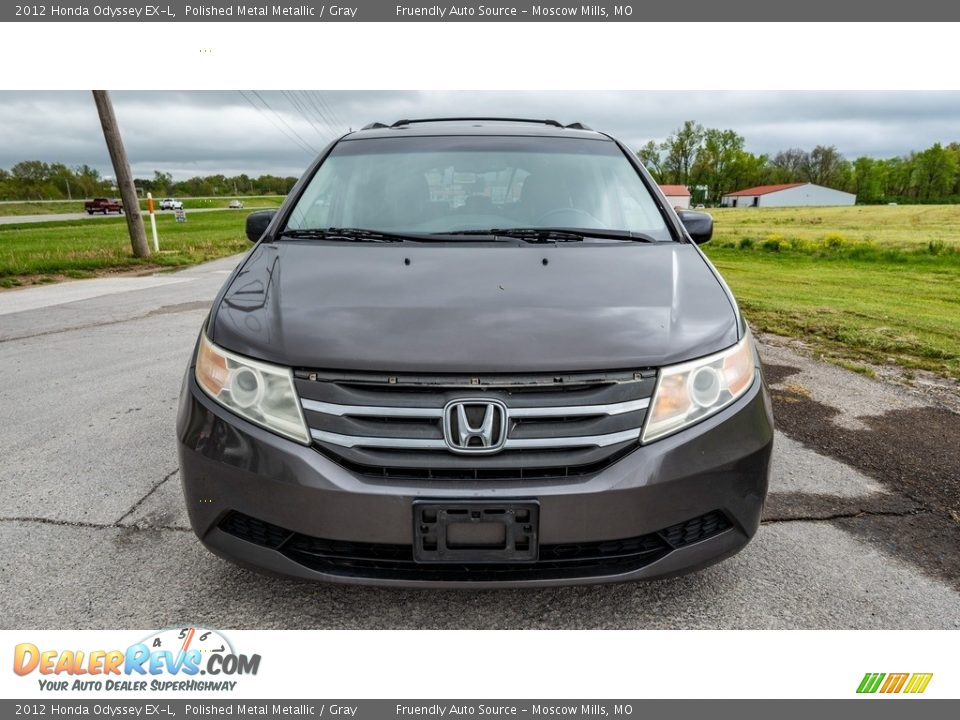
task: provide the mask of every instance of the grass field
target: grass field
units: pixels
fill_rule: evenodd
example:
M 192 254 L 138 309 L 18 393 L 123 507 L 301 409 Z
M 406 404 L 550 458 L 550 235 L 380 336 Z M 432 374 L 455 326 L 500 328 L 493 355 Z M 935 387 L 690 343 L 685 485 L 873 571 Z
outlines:
M 837 237 L 848 243 L 872 243 L 883 249 L 914 249 L 941 241 L 945 246 L 960 250 L 960 205 L 913 205 L 909 206 L 863 206 L 808 208 L 722 208 L 709 210 L 716 222 L 715 239 L 721 242 L 738 241 L 748 237 L 761 242 L 773 235 L 788 241 L 794 240 L 814 242 L 826 238 Z
M 871 375 L 871 365 L 896 365 L 909 370 L 921 369 L 960 380 L 960 206 L 868 206 L 847 208 L 725 209 L 714 211 L 716 226 L 715 238 L 703 248 L 727 280 L 754 329 L 802 338 L 829 360 Z
M 187 223 L 177 223 L 173 214 L 158 215 L 157 220 L 161 251 L 144 260 L 132 257 L 125 218 L 117 217 L 92 222 L 84 220 L 0 225 L 0 287 L 12 287 L 20 284 L 55 281 L 58 277 L 81 278 L 108 271 L 142 268 L 185 266 L 243 251 L 251 246 L 244 233 L 245 212 L 225 210 L 188 215 Z M 148 240 L 152 236 L 147 223 Z
M 72 201 L 34 202 L 0 202 L 0 216 L 13 216 L 59 214 L 84 212 L 84 200 Z M 184 204 L 185 210 L 205 208 L 227 208 L 230 201 L 234 199 L 242 200 L 246 208 L 262 208 L 279 207 L 286 196 L 240 196 L 232 197 L 228 196 L 219 198 L 180 198 Z M 140 201 L 141 210 L 146 210 L 146 199 Z M 162 198 L 155 198 L 157 203 Z
M 960 206 L 876 206 L 872 207 L 781 209 L 724 209 L 713 211 L 716 223 L 715 239 L 703 247 L 736 293 L 741 306 L 754 328 L 802 339 L 828 360 L 871 375 L 875 365 L 895 365 L 910 371 L 923 370 L 960 380 Z M 127 269 L 184 266 L 246 250 L 250 246 L 243 233 L 243 212 L 225 211 L 191 214 L 186 224 L 177 224 L 170 213 L 158 217 L 162 252 L 144 261 L 131 257 L 124 219 L 117 217 L 92 223 L 85 221 L 0 225 L 0 288 Z

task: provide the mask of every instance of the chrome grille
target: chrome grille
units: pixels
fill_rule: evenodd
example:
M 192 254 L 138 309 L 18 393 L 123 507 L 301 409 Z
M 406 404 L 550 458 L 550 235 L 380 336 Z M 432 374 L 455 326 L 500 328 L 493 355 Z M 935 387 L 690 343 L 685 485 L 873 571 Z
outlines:
M 632 372 L 474 377 L 356 374 L 352 375 L 304 371 L 296 372 L 297 388 L 316 449 L 356 471 L 384 477 L 461 478 L 485 478 L 563 477 L 597 470 L 637 446 L 657 375 L 652 369 Z M 506 406 L 506 437 L 502 449 L 494 454 L 474 455 L 451 452 L 443 436 L 444 409 L 448 403 L 466 398 L 501 403 Z

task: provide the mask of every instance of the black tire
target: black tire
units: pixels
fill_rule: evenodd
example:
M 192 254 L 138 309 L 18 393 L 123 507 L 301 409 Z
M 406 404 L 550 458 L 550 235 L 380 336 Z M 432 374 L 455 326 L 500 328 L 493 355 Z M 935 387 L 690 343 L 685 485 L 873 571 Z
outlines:
M 89 216 L 92 216 L 94 212 L 92 209 L 87 209 L 86 212 Z

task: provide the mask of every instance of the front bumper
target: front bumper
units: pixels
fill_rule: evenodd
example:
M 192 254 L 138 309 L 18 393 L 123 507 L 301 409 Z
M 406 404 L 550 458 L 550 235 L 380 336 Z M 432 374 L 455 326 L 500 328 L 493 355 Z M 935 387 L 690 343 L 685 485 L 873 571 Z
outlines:
M 760 374 L 748 393 L 720 413 L 675 435 L 639 448 L 596 474 L 571 479 L 526 481 L 392 481 L 356 475 L 310 447 L 305 447 L 248 423 L 213 402 L 197 386 L 191 370 L 186 375 L 177 422 L 181 478 L 192 529 L 210 551 L 238 563 L 274 573 L 332 582 L 437 587 L 545 586 L 674 577 L 720 561 L 745 547 L 758 528 L 766 493 L 773 434 L 771 404 Z M 688 534 L 689 543 L 665 542 L 658 550 L 620 557 L 618 562 L 582 562 L 576 571 L 558 572 L 549 564 L 528 567 L 527 572 L 504 574 L 459 568 L 458 572 L 438 572 L 438 567 L 393 562 L 305 562 L 306 556 L 292 550 L 294 538 L 300 547 L 348 548 L 347 556 L 403 556 L 406 547 L 412 555 L 414 500 L 532 500 L 540 504 L 539 541 L 542 549 L 635 547 L 703 527 L 705 518 L 712 532 L 700 536 Z M 262 527 L 289 538 L 262 542 Z M 252 521 L 259 529 L 251 535 L 235 528 Z

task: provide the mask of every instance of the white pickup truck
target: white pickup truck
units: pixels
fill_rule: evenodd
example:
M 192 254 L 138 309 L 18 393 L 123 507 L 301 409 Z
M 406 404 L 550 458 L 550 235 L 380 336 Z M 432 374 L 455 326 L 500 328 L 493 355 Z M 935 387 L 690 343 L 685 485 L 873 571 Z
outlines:
M 159 210 L 171 210 L 182 209 L 183 205 L 182 201 L 177 200 L 172 198 L 165 198 L 159 201 Z

